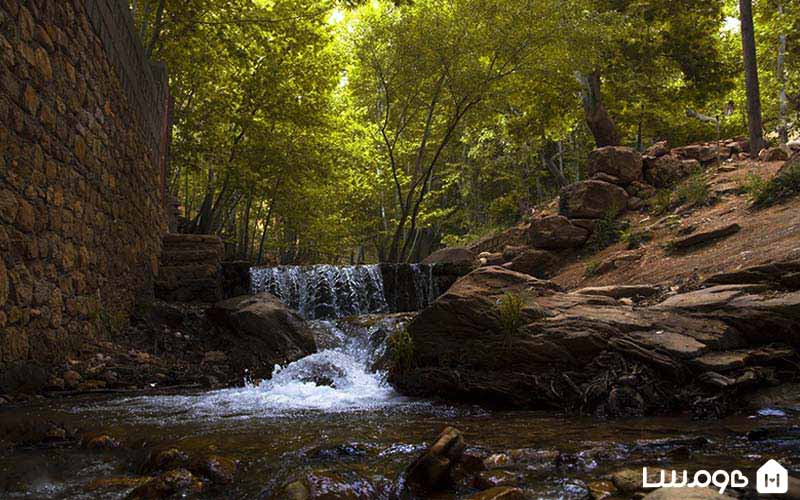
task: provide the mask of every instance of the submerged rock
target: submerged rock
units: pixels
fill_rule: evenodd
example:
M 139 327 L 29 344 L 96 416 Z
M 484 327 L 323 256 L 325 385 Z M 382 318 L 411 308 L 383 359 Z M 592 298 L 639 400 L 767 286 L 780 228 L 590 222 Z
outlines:
M 237 466 L 236 462 L 228 458 L 216 455 L 207 455 L 199 458 L 193 461 L 189 469 L 193 473 L 208 479 L 213 483 L 219 485 L 225 485 L 233 482 L 237 470 Z
M 527 497 L 521 489 L 507 486 L 500 486 L 483 491 L 470 496 L 467 500 L 526 500 Z
M 128 498 L 135 499 L 157 499 L 168 498 L 177 495 L 193 495 L 201 492 L 204 487 L 203 483 L 190 472 L 185 469 L 175 469 L 164 473 L 132 491 Z

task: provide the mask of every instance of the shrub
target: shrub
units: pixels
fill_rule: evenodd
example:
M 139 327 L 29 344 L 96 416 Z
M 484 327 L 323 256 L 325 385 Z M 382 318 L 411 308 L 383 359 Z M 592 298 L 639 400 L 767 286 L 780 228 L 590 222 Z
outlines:
M 635 231 L 628 227 L 620 236 L 620 241 L 626 245 L 629 250 L 633 250 L 641 247 L 643 243 L 653 240 L 653 234 L 649 231 Z
M 507 337 L 510 337 L 518 334 L 525 323 L 525 319 L 523 315 L 523 309 L 525 304 L 525 300 L 523 294 L 509 292 L 503 295 L 497 302 L 496 307 L 502 330 Z
M 692 175 L 679 186 L 675 194 L 678 203 L 685 204 L 692 206 L 699 206 L 708 204 L 710 200 L 710 191 L 707 183 L 700 172 Z
M 629 229 L 629 224 L 625 221 L 618 220 L 618 210 L 608 210 L 605 214 L 596 224 L 591 239 L 590 246 L 593 250 L 598 251 L 603 249 L 617 242 L 625 231 Z
M 800 194 L 800 161 L 795 160 L 791 163 L 787 163 L 781 170 L 777 176 L 768 181 L 753 173 L 748 174 L 743 183 L 742 188 L 748 196 L 755 207 L 765 207 L 773 205 L 794 196 Z
M 587 262 L 586 267 L 584 273 L 584 277 L 588 278 L 596 275 L 597 271 L 600 267 L 601 261 L 597 260 L 594 260 Z
M 410 368 L 413 363 L 414 352 L 413 339 L 406 329 L 402 329 L 393 333 L 387 340 L 388 353 L 392 366 L 402 370 Z
M 673 201 L 673 194 L 670 190 L 664 189 L 659 189 L 656 193 L 648 202 L 652 213 L 655 215 L 660 215 L 666 213 L 671 208 Z

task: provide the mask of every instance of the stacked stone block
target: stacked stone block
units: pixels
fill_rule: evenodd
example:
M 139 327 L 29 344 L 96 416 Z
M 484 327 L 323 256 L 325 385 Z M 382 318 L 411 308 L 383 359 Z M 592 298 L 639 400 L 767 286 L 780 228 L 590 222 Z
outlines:
M 166 78 L 144 60 L 124 0 L 0 0 L 0 372 L 19 362 L 48 362 L 63 359 L 89 338 L 108 331 L 105 319 L 112 318 L 115 324 L 123 324 L 140 296 L 152 288 L 165 221 L 162 198 L 163 117 L 166 110 Z

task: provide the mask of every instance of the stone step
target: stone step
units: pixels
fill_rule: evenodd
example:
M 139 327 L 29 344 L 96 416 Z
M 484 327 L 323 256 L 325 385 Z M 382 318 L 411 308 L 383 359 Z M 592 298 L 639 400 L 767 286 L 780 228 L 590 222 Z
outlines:
M 164 266 L 160 268 L 158 273 L 157 282 L 170 282 L 181 283 L 189 281 L 187 280 L 210 278 L 217 280 L 221 279 L 220 267 L 217 265 L 199 264 L 197 265 L 171 266 Z
M 221 253 L 214 249 L 201 248 L 190 250 L 183 249 L 177 250 L 170 250 L 162 251 L 160 258 L 160 262 L 162 266 L 176 266 L 196 264 L 211 264 L 215 265 L 220 262 Z
M 184 249 L 188 250 L 200 248 L 208 248 L 219 249 L 221 253 L 225 250 L 221 239 L 217 236 L 211 235 L 177 234 L 167 234 L 162 237 L 162 248 L 169 250 L 175 250 Z

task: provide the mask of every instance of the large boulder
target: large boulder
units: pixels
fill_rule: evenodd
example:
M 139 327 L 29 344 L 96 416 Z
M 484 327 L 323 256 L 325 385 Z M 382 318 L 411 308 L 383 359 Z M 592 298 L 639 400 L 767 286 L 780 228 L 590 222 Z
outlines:
M 566 217 L 558 215 L 554 215 L 535 220 L 531 224 L 529 231 L 529 241 L 534 248 L 549 250 L 577 248 L 583 246 L 587 240 L 590 234 L 588 230 L 573 224 Z
M 563 189 L 560 196 L 560 214 L 570 218 L 587 219 L 597 219 L 602 218 L 609 213 L 624 210 L 627 205 L 628 195 L 623 188 L 603 181 L 589 180 L 573 184 Z
M 315 352 L 316 345 L 312 332 L 304 319 L 274 296 L 268 293 L 261 293 L 253 296 L 241 296 L 219 302 L 207 310 L 206 314 L 211 321 L 221 327 L 224 335 L 225 348 L 238 350 L 252 360 L 251 372 L 255 371 L 255 376 L 269 376 L 275 364 L 284 365 Z
M 420 264 L 429 265 L 433 265 L 440 273 L 444 274 L 463 275 L 473 270 L 478 264 L 478 255 L 470 249 L 459 247 L 448 247 L 436 251 L 424 259 Z
M 765 162 L 771 162 L 786 161 L 790 158 L 792 154 L 792 150 L 785 146 L 781 147 L 774 147 L 762 149 L 759 153 L 759 160 Z
M 673 149 L 671 153 L 681 159 L 688 160 L 695 160 L 701 163 L 707 163 L 717 159 L 718 150 L 716 145 L 702 144 L 695 144 Z
M 520 408 L 552 408 L 603 412 L 611 416 L 693 409 L 696 402 L 717 393 L 720 381 L 731 381 L 726 390 L 741 394 L 797 376 L 796 367 L 783 372 L 786 361 L 750 356 L 750 364 L 721 376 L 697 360 L 706 355 L 763 346 L 792 348 L 800 343 L 800 292 L 761 296 L 758 288 L 744 289 L 707 298 L 675 296 L 661 306 L 631 307 L 609 296 L 564 293 L 554 284 L 500 267 L 485 267 L 466 275 L 406 327 L 413 346 L 413 360 L 390 369 L 389 381 L 404 394 L 499 404 Z
M 606 174 L 617 178 L 621 183 L 626 184 L 641 179 L 642 175 L 642 157 L 640 153 L 631 148 L 618 146 L 608 146 L 593 150 L 590 154 L 588 160 L 588 173 L 590 177 L 600 174 Z
M 511 261 L 504 264 L 503 267 L 510 270 L 532 276 L 538 278 L 545 278 L 550 276 L 561 264 L 561 259 L 554 253 L 546 250 L 530 249 L 517 256 Z
M 658 188 L 667 188 L 672 186 L 685 177 L 701 167 L 699 161 L 692 159 L 683 159 L 675 155 L 666 155 L 657 158 L 653 157 L 646 158 L 644 164 L 644 178 L 647 183 Z

